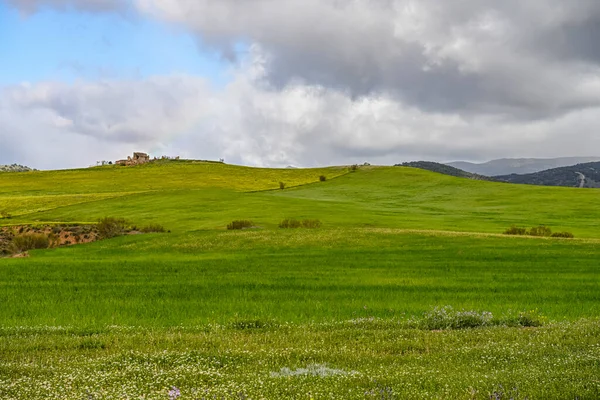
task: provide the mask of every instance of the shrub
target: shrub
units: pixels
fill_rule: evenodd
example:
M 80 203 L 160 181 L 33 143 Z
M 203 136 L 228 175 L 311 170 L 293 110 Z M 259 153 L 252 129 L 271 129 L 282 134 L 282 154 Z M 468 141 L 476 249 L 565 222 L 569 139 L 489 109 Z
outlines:
M 555 232 L 557 233 L 553 233 L 551 236 L 555 238 L 567 238 L 571 239 L 575 237 L 574 236 L 571 232 Z
M 142 228 L 141 227 L 141 232 L 146 233 L 163 233 L 166 231 L 164 227 L 162 225 L 158 224 L 151 224 Z
M 509 235 L 525 235 L 528 233 L 527 232 L 526 228 L 521 228 L 514 225 L 512 226 L 504 232 L 504 234 Z
M 325 175 L 321 175 L 319 178 L 320 182 L 325 182 L 327 179 Z
M 359 168 L 360 167 L 356 164 L 355 164 L 350 167 L 350 171 L 353 172 L 357 171 Z
M 12 215 L 5 210 L 1 210 L 3 211 L 0 211 L 0 216 L 4 219 L 8 219 L 12 218 Z
M 227 225 L 227 230 L 239 230 L 243 229 L 252 228 L 254 225 L 252 221 L 246 220 L 236 220 Z
M 279 228 L 288 229 L 301 228 L 302 224 L 299 220 L 293 219 L 285 219 L 279 223 Z
M 549 237 L 553 234 L 550 228 L 543 225 L 539 225 L 541 226 L 531 228 L 528 233 L 530 236 L 545 237 Z
M 50 239 L 46 235 L 40 234 L 25 234 L 23 235 L 18 235 L 13 238 L 12 244 L 16 252 L 24 252 L 29 250 L 40 249 L 47 249 L 50 245 Z
M 321 221 L 317 219 L 312 220 L 308 219 L 306 219 L 302 221 L 302 227 L 305 228 L 313 229 L 316 228 L 320 228 L 322 225 Z
M 436 307 L 429 311 L 424 313 L 422 319 L 415 321 L 418 328 L 430 330 L 451 329 L 459 329 L 474 328 L 484 326 L 489 326 L 493 324 L 493 317 L 492 313 L 484 311 L 482 312 L 461 310 L 463 311 L 456 311 L 450 306 L 444 307 Z
M 282 191 L 283 190 L 286 188 L 286 184 L 283 182 L 279 182 L 279 187 Z
M 538 327 L 544 325 L 545 322 L 547 322 L 547 317 L 543 316 L 536 310 L 532 310 L 519 313 L 518 322 L 519 325 L 525 327 Z
M 106 217 L 99 220 L 97 224 L 98 235 L 103 239 L 107 239 L 122 235 L 124 234 L 126 229 L 127 223 L 125 219 L 119 218 L 110 217 Z

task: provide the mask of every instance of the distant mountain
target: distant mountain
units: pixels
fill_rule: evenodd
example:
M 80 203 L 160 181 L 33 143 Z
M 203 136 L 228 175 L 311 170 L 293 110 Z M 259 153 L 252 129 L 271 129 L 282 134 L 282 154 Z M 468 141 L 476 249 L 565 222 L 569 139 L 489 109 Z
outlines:
M 35 170 L 28 167 L 16 164 L 11 164 L 13 165 L 0 165 L 0 172 L 25 172 L 32 171 Z
M 418 161 L 414 162 L 407 162 L 402 164 L 398 164 L 395 166 L 400 166 L 418 168 L 430 171 L 452 176 L 478 180 L 489 180 L 491 178 L 480 175 L 464 171 L 460 169 L 444 164 L 434 162 L 424 161 Z
M 543 159 L 537 159 L 533 158 L 525 159 L 504 159 L 494 160 L 480 164 L 460 161 L 449 163 L 447 165 L 472 173 L 487 176 L 492 176 L 516 174 L 529 174 L 546 170 L 580 164 L 600 161 L 600 157 L 564 157 L 566 158 Z
M 523 184 L 551 186 L 581 187 L 592 188 L 600 188 L 600 162 L 593 162 L 552 169 L 535 173 L 519 175 L 515 174 L 494 177 L 495 180 L 505 182 Z

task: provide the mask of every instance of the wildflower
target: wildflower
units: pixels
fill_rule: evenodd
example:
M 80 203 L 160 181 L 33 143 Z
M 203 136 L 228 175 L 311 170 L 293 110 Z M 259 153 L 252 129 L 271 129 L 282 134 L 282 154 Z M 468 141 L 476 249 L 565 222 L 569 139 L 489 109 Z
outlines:
M 176 388 L 178 387 L 173 386 L 171 390 L 168 392 L 169 396 L 169 400 L 174 400 L 180 397 L 181 395 L 180 389 Z

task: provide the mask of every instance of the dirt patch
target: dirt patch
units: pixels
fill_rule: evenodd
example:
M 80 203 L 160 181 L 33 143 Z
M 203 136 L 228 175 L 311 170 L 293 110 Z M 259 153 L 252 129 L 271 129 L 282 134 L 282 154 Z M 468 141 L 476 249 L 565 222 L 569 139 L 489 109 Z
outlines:
M 70 225 L 62 224 L 60 225 L 46 225 L 36 226 L 28 225 L 10 226 L 0 228 L 0 256 L 21 257 L 27 256 L 26 253 L 15 254 L 13 243 L 14 238 L 18 236 L 31 235 L 43 235 L 48 238 L 49 248 L 59 247 L 92 242 L 96 241 L 100 239 L 97 229 L 95 225 Z

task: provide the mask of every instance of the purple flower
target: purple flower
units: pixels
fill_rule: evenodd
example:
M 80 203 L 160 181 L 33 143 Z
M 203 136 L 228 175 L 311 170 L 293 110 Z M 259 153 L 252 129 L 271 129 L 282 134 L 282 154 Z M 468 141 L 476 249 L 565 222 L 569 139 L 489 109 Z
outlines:
M 181 396 L 180 388 L 179 390 L 177 387 L 173 386 L 171 390 L 168 392 L 169 396 L 169 400 L 175 400 Z

